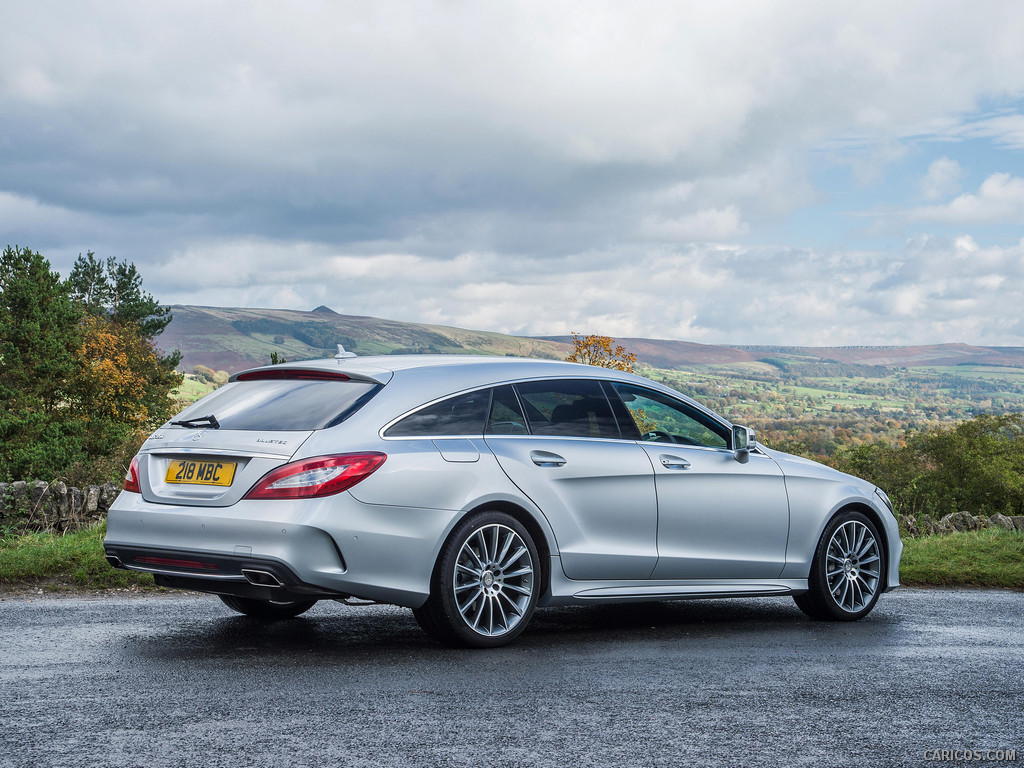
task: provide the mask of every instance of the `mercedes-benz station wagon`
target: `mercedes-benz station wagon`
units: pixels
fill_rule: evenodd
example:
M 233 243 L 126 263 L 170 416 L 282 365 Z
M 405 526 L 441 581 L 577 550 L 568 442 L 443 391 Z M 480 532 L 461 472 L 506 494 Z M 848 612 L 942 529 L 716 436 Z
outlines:
M 295 617 L 319 600 L 351 598 L 410 607 L 423 630 L 447 645 L 490 647 L 509 643 L 527 627 L 537 606 L 706 598 L 792 595 L 805 614 L 824 620 L 856 620 L 871 612 L 880 594 L 897 586 L 902 544 L 889 498 L 871 483 L 757 444 L 753 431 L 730 422 L 670 388 L 632 374 L 597 367 L 531 359 L 454 356 L 355 357 L 349 353 L 334 359 L 271 366 L 242 372 L 153 433 L 132 462 L 122 492 L 109 512 L 105 551 L 112 566 L 152 573 L 158 585 L 216 594 L 235 611 L 264 619 Z

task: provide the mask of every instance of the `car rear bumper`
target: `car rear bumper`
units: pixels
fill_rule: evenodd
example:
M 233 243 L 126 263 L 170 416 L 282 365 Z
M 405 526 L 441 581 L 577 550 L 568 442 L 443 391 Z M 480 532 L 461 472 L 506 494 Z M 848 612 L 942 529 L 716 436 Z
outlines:
M 441 545 L 459 515 L 456 511 L 363 504 L 347 493 L 320 499 L 273 501 L 244 500 L 226 508 L 192 507 L 146 502 L 139 494 L 123 492 L 109 511 L 104 550 L 123 568 L 153 573 L 159 584 L 169 587 L 274 600 L 344 597 L 350 596 L 418 608 L 428 597 L 431 572 Z

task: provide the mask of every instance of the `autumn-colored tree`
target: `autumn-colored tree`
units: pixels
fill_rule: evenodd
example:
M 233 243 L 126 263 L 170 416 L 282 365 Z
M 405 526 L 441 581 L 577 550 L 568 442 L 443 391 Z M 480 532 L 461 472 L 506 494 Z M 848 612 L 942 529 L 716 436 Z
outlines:
M 160 305 L 142 286 L 142 279 L 134 264 L 109 258 L 104 262 L 89 252 L 76 260 L 66 283 L 67 292 L 83 311 L 83 341 L 79 355 L 82 367 L 77 384 L 81 411 L 89 424 L 90 455 L 99 455 L 110 451 L 117 439 L 124 439 L 130 432 L 154 427 L 172 414 L 175 408 L 171 393 L 182 381 L 175 369 L 181 357 L 178 351 L 163 356 L 157 349 L 155 339 L 171 320 L 169 309 Z
M 615 345 L 613 338 L 600 335 L 593 335 L 581 336 L 573 332 L 572 336 L 574 351 L 565 359 L 568 361 L 629 372 L 633 372 L 636 359 L 636 355 L 627 351 L 622 345 Z
M 214 383 L 215 371 L 211 368 L 202 364 L 198 364 L 193 367 L 193 373 L 197 379 L 203 382 L 210 383 Z

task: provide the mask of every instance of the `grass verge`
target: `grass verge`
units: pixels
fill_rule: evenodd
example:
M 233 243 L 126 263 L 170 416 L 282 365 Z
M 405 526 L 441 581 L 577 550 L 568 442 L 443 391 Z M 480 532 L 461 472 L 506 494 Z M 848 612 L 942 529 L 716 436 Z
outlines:
M 909 586 L 966 586 L 1004 588 L 1024 590 L 1024 533 L 1007 531 L 1002 529 L 986 529 L 980 531 L 952 533 L 904 540 L 905 547 L 900 569 L 900 583 Z
M 47 591 L 134 589 L 157 589 L 150 575 L 112 569 L 105 561 L 101 544 L 107 527 L 103 524 L 64 536 L 42 533 L 0 538 L 0 592 L 15 592 L 29 588 L 41 588 Z M 1024 533 L 988 529 L 981 531 L 949 534 L 904 540 L 905 549 L 901 565 L 901 583 L 908 586 L 966 586 L 1015 589 L 1024 591 Z
M 29 588 L 40 588 L 47 591 L 99 590 L 133 588 L 157 590 L 151 575 L 114 569 L 105 561 L 102 544 L 107 527 L 105 523 L 65 535 L 38 533 L 0 538 L 0 592 L 15 592 Z

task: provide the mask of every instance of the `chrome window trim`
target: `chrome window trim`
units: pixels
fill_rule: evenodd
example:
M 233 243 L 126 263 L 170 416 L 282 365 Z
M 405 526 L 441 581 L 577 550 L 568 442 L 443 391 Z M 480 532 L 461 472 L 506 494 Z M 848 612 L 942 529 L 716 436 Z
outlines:
M 389 421 L 377 431 L 378 437 L 385 441 L 408 440 L 467 439 L 488 437 L 485 433 L 478 434 L 454 435 L 386 436 L 386 431 L 400 421 L 422 410 L 452 398 L 506 385 L 511 385 L 518 400 L 520 396 L 514 384 L 542 381 L 589 381 L 626 384 L 659 391 L 633 382 L 607 378 L 600 376 L 539 376 L 523 378 L 507 379 L 452 392 L 412 408 Z M 669 390 L 661 393 L 699 410 L 731 432 L 732 424 L 687 398 Z M 581 436 L 577 439 L 591 439 L 605 441 L 613 440 L 624 442 L 643 444 L 645 441 L 636 441 L 621 437 L 621 428 L 612 408 L 612 414 L 620 433 L 620 438 L 599 438 Z M 545 436 L 529 434 L 531 435 L 493 435 L 489 437 L 552 437 L 558 439 L 571 439 L 567 436 Z M 732 450 L 732 449 L 710 448 L 714 450 Z

